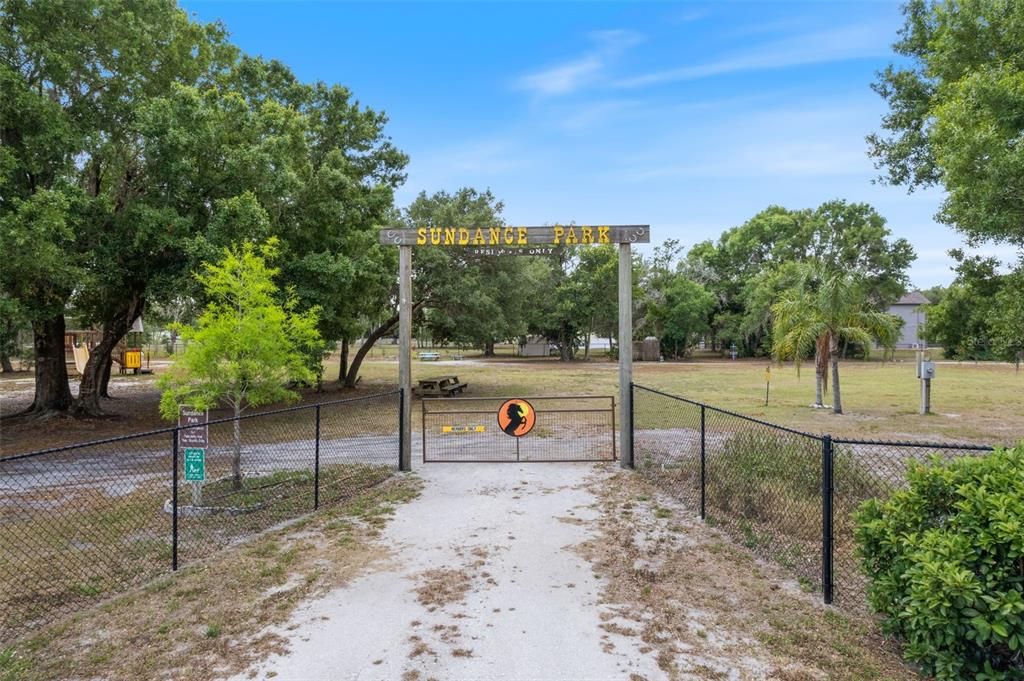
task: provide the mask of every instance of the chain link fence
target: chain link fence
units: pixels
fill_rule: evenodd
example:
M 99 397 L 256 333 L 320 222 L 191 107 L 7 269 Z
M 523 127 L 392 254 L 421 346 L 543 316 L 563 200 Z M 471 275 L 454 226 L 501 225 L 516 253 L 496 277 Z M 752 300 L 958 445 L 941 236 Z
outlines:
M 633 453 L 635 469 L 690 506 L 710 525 L 716 526 L 760 556 L 786 568 L 807 588 L 822 592 L 825 602 L 853 609 L 866 608 L 866 579 L 860 570 L 855 550 L 853 513 L 866 498 L 885 498 L 906 484 L 906 471 L 912 462 L 925 461 L 936 455 L 943 459 L 990 453 L 993 447 L 964 444 L 857 440 L 805 433 L 635 384 L 633 388 Z
M 392 392 L 209 421 L 203 481 L 191 483 L 183 472 L 185 428 L 173 428 L 85 443 L 0 459 L 0 646 L 60 617 L 215 552 L 245 538 L 354 495 L 387 479 L 398 468 L 400 392 Z

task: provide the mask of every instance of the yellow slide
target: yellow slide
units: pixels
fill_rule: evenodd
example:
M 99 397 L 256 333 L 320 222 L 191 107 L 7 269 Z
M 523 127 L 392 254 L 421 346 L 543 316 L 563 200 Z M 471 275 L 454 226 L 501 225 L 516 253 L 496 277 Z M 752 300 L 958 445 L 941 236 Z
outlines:
M 84 370 L 89 358 L 89 350 L 87 346 L 83 344 L 81 346 L 73 348 L 75 364 L 77 370 L 79 374 L 84 374 Z

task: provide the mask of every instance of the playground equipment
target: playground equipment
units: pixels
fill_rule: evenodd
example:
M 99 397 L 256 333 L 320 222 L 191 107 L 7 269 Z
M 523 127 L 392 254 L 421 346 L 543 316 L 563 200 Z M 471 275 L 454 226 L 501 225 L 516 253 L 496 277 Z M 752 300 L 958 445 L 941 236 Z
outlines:
M 111 354 L 112 359 L 118 366 L 118 373 L 123 374 L 130 372 L 135 374 L 152 372 L 148 367 L 149 357 L 145 357 L 145 368 L 143 364 L 143 358 L 146 353 L 141 349 L 143 329 L 140 317 L 132 326 Z M 91 352 L 101 340 L 102 332 L 96 328 L 85 330 L 66 330 L 65 335 L 65 351 L 66 363 L 69 375 L 83 374 Z
M 84 370 L 89 358 L 90 352 L 88 346 L 83 344 L 78 346 L 72 346 L 73 358 L 76 371 L 80 374 L 84 373 Z

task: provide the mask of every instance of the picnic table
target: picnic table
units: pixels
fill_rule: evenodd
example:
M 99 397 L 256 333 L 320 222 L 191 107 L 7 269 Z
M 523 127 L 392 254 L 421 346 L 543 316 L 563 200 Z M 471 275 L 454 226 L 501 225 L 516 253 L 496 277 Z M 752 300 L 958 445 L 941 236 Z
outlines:
M 420 361 L 436 361 L 440 360 L 440 353 L 436 352 L 419 352 L 418 357 Z
M 457 393 L 461 393 L 468 387 L 467 383 L 460 382 L 457 376 L 451 375 L 443 376 L 419 380 L 415 391 L 422 397 L 450 397 Z

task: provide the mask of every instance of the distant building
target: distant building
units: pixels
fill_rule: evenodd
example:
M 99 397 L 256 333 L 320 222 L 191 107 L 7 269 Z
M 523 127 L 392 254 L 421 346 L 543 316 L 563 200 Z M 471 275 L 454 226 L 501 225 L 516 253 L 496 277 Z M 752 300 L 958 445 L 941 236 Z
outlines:
M 912 291 L 903 296 L 888 308 L 888 312 L 901 318 L 904 322 L 900 336 L 895 347 L 900 348 L 919 348 L 923 342 L 920 332 L 926 316 L 923 306 L 931 303 L 920 291 Z
M 524 357 L 549 357 L 553 352 L 557 352 L 557 346 L 551 343 L 544 336 L 527 336 L 526 343 L 521 346 L 520 351 L 520 355 Z

